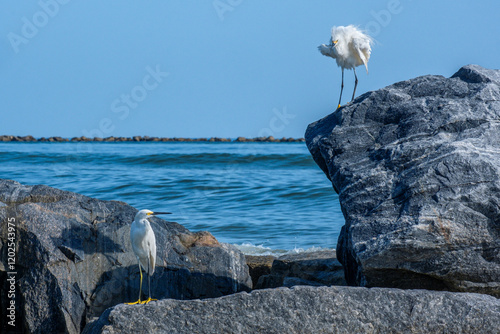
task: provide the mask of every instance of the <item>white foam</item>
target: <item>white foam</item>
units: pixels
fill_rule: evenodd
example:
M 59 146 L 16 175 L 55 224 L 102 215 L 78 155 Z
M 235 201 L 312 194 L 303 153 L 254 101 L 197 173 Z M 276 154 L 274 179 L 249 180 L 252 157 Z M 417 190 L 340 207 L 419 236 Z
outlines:
M 304 253 L 328 250 L 332 250 L 331 248 L 319 247 L 314 246 L 306 249 L 302 248 L 295 248 L 291 250 L 275 249 L 270 248 L 263 245 L 256 245 L 249 243 L 244 243 L 240 244 L 234 244 L 243 254 L 248 255 L 256 255 L 263 256 L 270 255 L 278 257 L 283 255 L 292 254 Z

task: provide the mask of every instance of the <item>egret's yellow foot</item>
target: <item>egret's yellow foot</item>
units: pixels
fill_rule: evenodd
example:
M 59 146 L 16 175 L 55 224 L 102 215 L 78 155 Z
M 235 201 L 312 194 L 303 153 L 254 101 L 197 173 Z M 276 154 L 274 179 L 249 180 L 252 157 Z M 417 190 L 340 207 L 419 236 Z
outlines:
M 151 301 L 157 301 L 157 299 L 153 299 L 150 297 L 146 300 L 139 303 L 144 304 L 146 304 L 150 302 Z
M 130 305 L 141 304 L 145 302 L 143 301 L 142 301 L 139 299 L 138 301 L 129 303 L 125 303 L 125 304 Z
M 342 106 L 339 104 L 338 107 L 339 108 Z

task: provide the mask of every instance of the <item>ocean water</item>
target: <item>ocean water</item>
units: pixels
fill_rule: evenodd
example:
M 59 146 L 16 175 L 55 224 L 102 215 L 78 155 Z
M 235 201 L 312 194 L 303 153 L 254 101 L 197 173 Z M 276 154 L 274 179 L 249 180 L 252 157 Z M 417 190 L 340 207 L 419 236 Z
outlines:
M 327 248 L 335 248 L 340 230 L 344 222 L 337 196 L 329 181 L 312 159 L 304 143 L 166 143 L 142 142 L 138 143 L 0 143 L 0 178 L 12 179 L 25 184 L 43 184 L 101 199 L 124 201 L 137 208 L 173 212 L 167 219 L 180 223 L 192 231 L 208 230 L 220 241 L 235 244 L 246 254 L 274 254 L 305 251 Z

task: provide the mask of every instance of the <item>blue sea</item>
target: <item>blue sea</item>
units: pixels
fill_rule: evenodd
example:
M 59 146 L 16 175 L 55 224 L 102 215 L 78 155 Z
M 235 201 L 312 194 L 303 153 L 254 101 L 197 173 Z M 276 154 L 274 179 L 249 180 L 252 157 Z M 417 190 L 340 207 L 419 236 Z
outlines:
M 137 208 L 172 212 L 168 219 L 180 223 L 192 231 L 206 230 L 212 233 L 219 241 L 235 244 L 246 254 L 277 254 L 335 248 L 340 230 L 344 222 L 337 196 L 329 181 L 312 159 L 304 143 L 202 143 L 198 142 L 180 143 L 167 142 L 83 143 L 0 143 L 0 178 L 11 179 L 28 185 L 43 184 L 101 199 L 124 201 Z

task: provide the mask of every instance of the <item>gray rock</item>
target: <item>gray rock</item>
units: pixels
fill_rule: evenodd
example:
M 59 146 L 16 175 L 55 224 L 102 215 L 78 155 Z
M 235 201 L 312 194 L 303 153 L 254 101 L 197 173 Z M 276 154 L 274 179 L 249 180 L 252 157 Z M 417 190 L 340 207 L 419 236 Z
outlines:
M 302 287 L 256 290 L 250 293 L 240 293 L 220 298 L 184 301 L 167 299 L 145 305 L 119 305 L 106 311 L 99 320 L 89 324 L 84 330 L 85 334 L 140 333 L 285 333 L 289 334 L 298 333 L 433 333 L 498 333 L 500 326 L 500 301 L 492 296 L 477 294 L 442 292 L 432 292 L 421 290 L 405 290 L 378 288 L 342 287 Z
M 129 236 L 130 226 L 137 210 L 122 202 L 98 200 L 81 195 L 44 186 L 26 186 L 10 180 L 0 180 L 0 202 L 6 204 L 0 207 L 1 234 L 0 247 L 2 254 L 7 254 L 7 220 L 15 217 L 17 250 L 16 277 L 16 302 L 19 330 L 32 333 L 79 333 L 90 319 L 101 315 L 103 311 L 113 305 L 137 300 L 139 292 L 139 271 L 137 261 L 131 249 Z M 157 241 L 157 267 L 151 281 L 153 297 L 187 299 L 220 296 L 250 289 L 252 284 L 243 254 L 233 246 L 219 243 L 209 232 L 192 233 L 179 224 L 154 217 L 151 222 Z M 7 266 L 5 261 L 0 267 L 1 289 L 0 308 L 6 310 L 8 300 L 5 296 Z
M 348 283 L 356 285 L 478 292 L 500 296 L 500 71 L 470 65 L 462 68 L 450 78 L 429 75 L 398 83 L 376 91 L 367 93 L 322 119 L 310 125 L 306 132 L 307 145 L 314 159 L 330 180 L 339 197 L 346 223 L 342 230 L 337 247 L 337 254 L 345 269 Z
M 245 255 L 246 262 L 249 268 L 249 272 L 252 279 L 253 289 L 257 288 L 257 284 L 261 276 L 269 275 L 271 272 L 272 265 L 276 257 L 269 255 L 262 256 L 256 255 Z
M 273 261 L 269 274 L 261 275 L 254 287 L 255 289 L 274 288 L 283 286 L 288 287 L 299 285 L 309 285 L 313 286 L 328 285 L 346 285 L 344 271 L 342 266 L 336 257 L 336 251 L 324 250 L 326 251 L 307 252 L 295 254 L 289 254 L 281 256 Z

